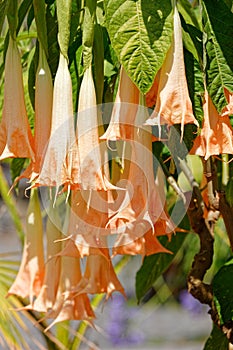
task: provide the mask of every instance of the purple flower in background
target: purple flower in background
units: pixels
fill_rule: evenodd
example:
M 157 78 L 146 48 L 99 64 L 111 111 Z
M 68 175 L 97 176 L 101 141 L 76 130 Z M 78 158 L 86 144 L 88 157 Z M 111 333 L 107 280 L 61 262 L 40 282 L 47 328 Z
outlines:
M 111 311 L 109 316 L 109 320 L 107 330 L 108 337 L 110 341 L 115 347 L 123 345 L 132 345 L 141 344 L 144 340 L 144 335 L 137 330 L 133 331 L 130 328 L 130 321 L 135 313 L 135 311 L 133 308 L 129 309 L 127 305 L 123 296 L 119 294 L 120 295 L 115 295 L 111 303 Z
M 179 300 L 184 309 L 185 309 L 194 314 L 199 314 L 203 311 L 204 307 L 204 305 L 203 305 L 196 299 L 186 290 L 182 290 L 180 293 L 179 298 Z

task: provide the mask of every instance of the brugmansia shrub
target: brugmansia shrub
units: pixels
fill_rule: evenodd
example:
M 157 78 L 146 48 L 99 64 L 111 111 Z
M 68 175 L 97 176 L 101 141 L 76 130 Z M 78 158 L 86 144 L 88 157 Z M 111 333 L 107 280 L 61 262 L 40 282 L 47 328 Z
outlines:
M 136 291 L 139 301 L 169 265 L 191 229 L 199 235 L 201 249 L 195 256 L 191 271 L 187 277 L 188 291 L 202 303 L 208 304 L 215 327 L 209 342 L 219 339 L 228 347 L 228 341 L 232 342 L 232 285 L 229 281 L 232 260 L 222 267 L 210 285 L 203 282 L 206 272 L 212 264 L 214 235 L 214 227 L 219 218 L 223 218 L 231 247 L 233 246 L 232 217 L 232 172 L 233 138 L 231 119 L 233 108 L 233 24 L 232 1 L 203 0 L 191 3 L 186 0 L 140 1 L 124 0 L 86 1 L 58 0 L 54 1 L 36 0 L 25 1 L 3 0 L 0 5 L 0 23 L 4 41 L 1 74 L 3 81 L 3 97 L 0 130 L 0 160 L 10 162 L 14 188 L 23 177 L 28 181 L 26 193 L 30 196 L 26 220 L 23 255 L 18 273 L 8 292 L 25 300 L 23 309 L 44 314 L 43 319 L 51 319 L 46 331 L 60 321 L 85 320 L 94 325 L 95 314 L 90 301 L 90 295 L 106 294 L 106 300 L 116 291 L 125 295 L 124 287 L 118 279 L 112 259 L 116 255 L 124 256 L 141 255 L 143 259 L 136 280 Z M 188 160 L 201 157 L 203 168 L 190 170 Z M 176 197 L 183 203 L 183 212 L 178 215 Z M 162 255 L 166 257 L 155 270 L 157 257 Z M 188 190 L 182 186 L 182 174 L 190 186 Z M 182 218 L 186 215 L 190 224 L 183 227 Z M 43 225 L 43 211 L 46 215 L 46 225 Z

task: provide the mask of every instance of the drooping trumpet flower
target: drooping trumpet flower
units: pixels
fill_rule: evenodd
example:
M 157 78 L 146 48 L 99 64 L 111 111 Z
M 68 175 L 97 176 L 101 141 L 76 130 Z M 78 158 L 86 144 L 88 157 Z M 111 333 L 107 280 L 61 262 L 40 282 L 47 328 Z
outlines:
M 138 239 L 142 238 L 151 229 L 154 235 L 154 224 L 163 216 L 165 221 L 169 219 L 164 213 L 164 202 L 162 204 L 158 189 L 155 184 L 153 169 L 152 140 L 152 135 L 148 126 L 135 128 L 134 133 L 134 139 L 132 142 L 132 154 L 128 179 L 128 186 L 126 189 L 125 197 L 115 215 L 109 220 L 108 224 L 112 229 L 116 229 L 116 233 L 121 234 L 115 245 L 119 246 L 119 242 L 131 244 Z M 137 114 L 137 124 L 142 126 L 145 121 L 147 114 L 145 107 L 139 106 Z M 135 254 L 137 254 L 138 249 L 135 244 Z
M 25 239 L 23 253 L 20 267 L 16 278 L 13 284 L 9 290 L 8 295 L 14 294 L 19 296 L 23 298 L 29 297 L 30 305 L 33 305 L 34 296 L 36 298 L 39 294 L 43 283 L 44 273 L 44 263 L 43 240 L 43 231 L 41 211 L 37 189 L 32 189 L 28 208 L 27 213 L 26 222 L 26 226 Z
M 193 123 L 198 125 L 196 120 L 193 114 L 192 105 L 189 95 L 185 71 L 182 36 L 182 29 L 179 14 L 175 5 L 174 12 L 174 28 L 171 46 L 168 51 L 164 62 L 161 68 L 160 73 L 157 97 L 154 111 L 148 119 L 146 123 L 152 125 L 163 124 L 171 125 L 176 124 L 181 124 L 181 137 L 183 136 L 184 128 L 184 124 Z
M 114 140 L 121 140 L 132 139 L 134 134 L 133 128 L 135 124 L 135 119 L 137 111 L 139 100 L 139 91 L 135 84 L 131 80 L 128 76 L 125 70 L 122 65 L 120 72 L 120 76 L 118 89 L 112 112 L 110 123 L 105 134 L 101 136 L 101 139 Z
M 68 66 L 67 60 L 61 53 L 60 55 L 58 69 L 55 77 L 53 99 L 51 131 L 49 140 L 42 168 L 38 178 L 35 183 L 38 186 L 55 186 L 58 190 L 58 186 L 65 185 L 69 187 L 77 186 L 80 181 L 79 178 L 79 165 L 77 144 L 74 129 L 73 105 L 72 98 L 72 84 Z
M 29 182 L 33 182 L 37 178 L 40 173 L 42 166 L 44 157 L 46 152 L 46 148 L 48 144 L 51 127 L 52 112 L 53 90 L 52 78 L 44 50 L 40 43 L 39 56 L 39 61 L 37 70 L 36 74 L 35 87 L 35 124 L 34 133 L 35 155 L 35 159 L 30 163 L 28 167 L 23 173 L 17 180 L 24 177 L 29 178 Z
M 2 120 L 0 126 L 0 160 L 10 157 L 21 158 L 30 158 L 34 161 L 34 150 L 33 139 L 28 120 L 24 97 L 24 93 L 22 71 L 20 56 L 16 41 L 9 36 L 9 43 L 6 55 L 5 68 L 4 91 L 4 98 Z
M 62 246 L 61 237 L 61 232 L 59 228 L 59 224 L 60 220 L 56 208 L 52 208 L 52 204 L 48 213 L 48 217 L 46 225 L 46 229 L 47 245 L 46 243 L 47 251 L 47 258 L 45 262 L 45 273 L 42 287 L 38 296 L 35 300 L 32 307 L 34 311 L 35 310 L 39 312 L 46 312 L 52 309 L 56 303 L 57 294 L 58 292 L 59 282 L 61 270 L 61 258 L 58 254 L 61 250 Z
M 77 258 L 62 256 L 62 260 L 60 280 L 58 295 L 56 304 L 54 306 L 45 316 L 49 318 L 54 318 L 54 320 L 49 326 L 46 330 L 50 328 L 55 324 L 62 321 L 69 320 L 86 320 L 90 322 L 95 316 L 90 304 L 87 294 L 83 293 L 79 295 L 74 295 L 73 290 L 80 281 L 81 277 L 80 263 L 79 258 Z
M 117 277 L 107 248 L 102 248 L 101 251 L 102 254 L 100 254 L 99 249 L 93 248 L 91 255 L 87 256 L 86 263 L 86 267 L 84 275 L 78 284 L 73 290 L 77 295 L 81 293 L 93 294 L 100 293 L 106 293 L 107 300 L 115 290 L 125 295 L 124 289 L 121 284 Z
M 233 152 L 233 132 L 228 115 L 220 116 L 217 111 L 206 89 L 205 91 L 203 107 L 204 113 L 204 117 L 202 129 L 200 135 L 195 138 L 192 149 L 190 150 L 190 154 L 195 154 L 203 157 L 207 160 L 210 156 L 217 155 L 226 153 L 231 155 Z
M 120 254 L 135 255 L 139 254 L 145 256 L 163 252 L 164 253 L 171 253 L 167 249 L 163 247 L 156 236 L 167 235 L 169 238 L 172 233 L 176 231 L 176 227 L 169 217 L 166 211 L 165 195 L 163 183 L 163 177 L 162 170 L 158 167 L 157 174 L 155 184 L 155 190 L 157 195 L 151 203 L 152 206 L 151 211 L 157 212 L 160 216 L 156 220 L 152 229 L 152 227 L 147 230 L 144 222 L 136 221 L 132 222 L 132 228 L 129 224 L 129 229 L 127 229 L 120 234 L 114 245 L 113 251 L 113 255 Z M 136 236 L 134 234 L 134 227 L 139 229 L 140 227 L 146 233 Z M 153 210 L 153 205 L 155 207 Z
M 108 221 L 108 212 L 107 191 L 85 191 L 81 190 L 79 191 L 73 191 L 71 195 L 71 210 L 68 231 L 68 236 L 72 238 L 76 242 L 81 255 L 82 256 L 91 254 L 92 247 L 97 248 L 103 248 L 107 246 L 105 241 L 103 237 L 109 233 L 107 229 L 105 229 Z
M 95 88 L 92 75 L 92 67 L 90 66 L 84 73 L 83 79 L 81 84 L 79 96 L 78 114 L 77 123 L 77 128 L 76 132 L 78 140 L 78 145 L 80 161 L 80 174 L 81 188 L 84 190 L 106 190 L 115 188 L 109 182 L 104 173 L 101 154 L 98 130 L 98 119 Z

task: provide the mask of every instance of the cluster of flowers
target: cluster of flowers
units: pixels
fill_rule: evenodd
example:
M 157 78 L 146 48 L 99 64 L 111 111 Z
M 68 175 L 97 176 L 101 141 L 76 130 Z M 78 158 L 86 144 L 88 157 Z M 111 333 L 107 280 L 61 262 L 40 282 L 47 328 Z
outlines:
M 164 185 L 160 169 L 154 179 L 152 147 L 153 137 L 150 129 L 152 125 L 169 124 L 181 124 L 182 136 L 184 131 L 184 125 L 188 123 L 197 123 L 193 113 L 186 80 L 184 63 L 181 25 L 178 10 L 174 9 L 174 32 L 170 49 L 150 91 L 146 97 L 147 107 L 156 105 L 150 117 L 146 108 L 141 106 L 141 95 L 138 89 L 129 78 L 123 67 L 121 69 L 118 89 L 109 125 L 105 133 L 100 130 L 100 114 L 96 104 L 96 97 L 91 66 L 85 70 L 80 89 L 77 122 L 75 128 L 72 100 L 72 84 L 66 57 L 60 54 L 59 63 L 53 87 L 50 70 L 41 44 L 35 84 L 35 125 L 33 137 L 29 126 L 24 98 L 21 63 L 16 41 L 10 37 L 5 66 L 4 106 L 0 130 L 0 160 L 10 157 L 31 158 L 31 163 L 21 176 L 29 179 L 31 192 L 27 216 L 25 243 L 21 265 L 15 281 L 8 293 L 30 298 L 28 308 L 45 313 L 46 317 L 54 319 L 53 323 L 69 319 L 90 320 L 95 317 L 87 294 L 106 293 L 107 299 L 115 290 L 124 294 L 124 290 L 115 273 L 111 258 L 117 254 L 140 254 L 144 256 L 161 252 L 169 253 L 158 241 L 157 236 L 172 234 L 176 229 L 166 210 Z M 204 101 L 204 123 L 200 134 L 196 139 L 191 152 L 207 158 L 211 155 L 222 153 L 233 153 L 231 128 L 228 115 L 233 108 L 230 102 L 220 117 L 206 91 Z M 43 229 L 40 205 L 37 190 L 39 186 L 55 187 L 57 196 L 59 190 L 66 192 L 70 209 L 66 225 L 65 237 L 59 228 L 56 207 L 52 203 L 48 213 L 46 232 L 47 241 L 46 258 L 44 256 Z M 126 159 L 123 171 L 112 162 L 112 178 L 110 176 L 107 147 L 110 141 L 124 140 L 130 147 L 130 156 Z M 110 251 L 108 244 L 108 237 L 117 234 L 117 239 Z M 84 260 L 85 272 L 81 272 L 80 264 Z

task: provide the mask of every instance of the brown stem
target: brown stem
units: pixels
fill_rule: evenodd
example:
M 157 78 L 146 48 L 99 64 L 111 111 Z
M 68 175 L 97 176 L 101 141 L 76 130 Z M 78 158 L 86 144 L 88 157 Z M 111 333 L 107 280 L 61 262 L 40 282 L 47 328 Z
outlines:
M 233 344 L 233 322 L 231 321 L 223 325 L 220 324 L 220 321 L 213 298 L 212 286 L 203 282 L 203 280 L 207 270 L 211 267 L 213 256 L 213 245 L 214 241 L 213 234 L 214 225 L 220 215 L 220 211 L 209 211 L 207 219 L 203 217 L 203 208 L 200 191 L 198 187 L 194 187 L 191 199 L 187 211 L 191 226 L 194 232 L 198 234 L 200 241 L 200 251 L 195 255 L 191 270 L 188 276 L 188 289 L 191 294 L 202 303 L 206 304 L 210 306 L 210 310 L 209 312 L 213 321 L 222 331 L 226 336 L 229 341 Z M 221 202 L 221 195 L 220 198 L 220 204 Z M 224 201 L 222 205 L 225 205 Z
M 219 199 L 217 195 L 217 176 L 216 167 L 212 159 L 210 158 L 206 160 L 202 159 L 203 162 L 204 174 L 206 178 L 207 182 L 208 195 L 208 199 L 210 206 L 211 209 L 218 210 L 219 208 Z
M 190 203 L 187 212 L 190 222 L 190 224 L 194 232 L 198 234 L 200 241 L 200 251 L 195 255 L 191 270 L 188 276 L 188 289 L 190 293 L 202 303 L 207 304 L 211 306 L 213 297 L 212 294 L 212 287 L 202 282 L 207 270 L 209 269 L 212 263 L 213 253 L 213 243 L 214 241 L 209 220 L 207 222 L 203 217 L 203 209 L 202 198 L 198 187 L 194 187 Z
M 219 209 L 223 218 L 226 229 L 230 243 L 232 251 L 233 249 L 233 208 L 229 206 L 229 205 L 226 200 L 225 193 L 226 192 L 222 191 L 220 192 L 219 193 Z

